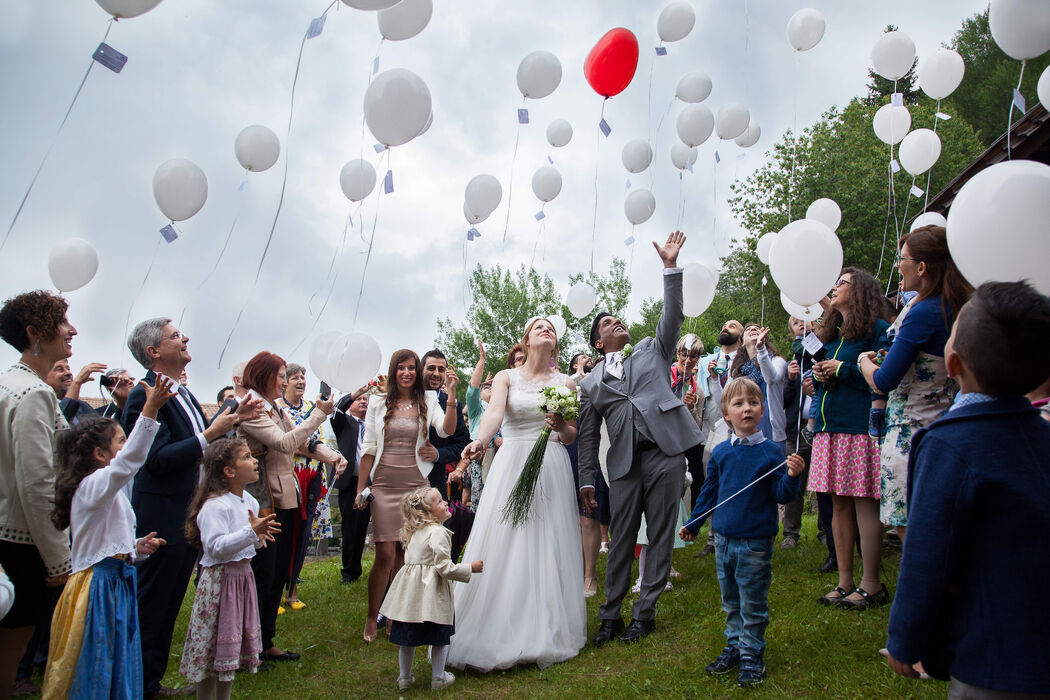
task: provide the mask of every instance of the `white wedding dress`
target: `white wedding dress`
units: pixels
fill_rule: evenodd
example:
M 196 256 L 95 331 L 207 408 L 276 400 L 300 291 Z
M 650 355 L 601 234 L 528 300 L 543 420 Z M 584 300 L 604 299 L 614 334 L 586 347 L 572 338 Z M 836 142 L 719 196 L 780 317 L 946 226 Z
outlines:
M 544 424 L 544 414 L 539 410 L 540 392 L 545 386 L 564 386 L 567 377 L 559 373 L 539 382 L 523 382 L 517 369 L 511 369 L 506 410 L 502 427 L 503 442 L 492 462 L 482 501 L 461 561 L 484 560 L 484 573 L 474 574 L 468 583 L 454 583 L 455 631 L 446 662 L 456 668 L 467 667 L 485 672 L 521 664 L 537 663 L 541 668 L 575 657 L 586 642 L 586 608 L 583 592 L 581 537 L 575 487 L 567 452 L 554 433 L 550 436 L 529 519 L 516 529 L 503 521 L 503 507 Z

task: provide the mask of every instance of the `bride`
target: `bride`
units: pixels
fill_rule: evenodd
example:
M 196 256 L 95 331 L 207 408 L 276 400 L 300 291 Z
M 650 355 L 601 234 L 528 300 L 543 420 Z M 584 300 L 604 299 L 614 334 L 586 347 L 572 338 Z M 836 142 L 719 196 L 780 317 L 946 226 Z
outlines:
M 478 455 L 502 424 L 503 443 L 493 460 L 482 500 L 463 556 L 465 561 L 485 560 L 485 573 L 454 585 L 456 633 L 449 649 L 447 663 L 456 668 L 469 667 L 483 672 L 536 662 L 541 668 L 575 657 L 586 642 L 586 609 L 581 582 L 583 577 L 579 518 L 570 463 L 564 444 L 576 439 L 576 424 L 539 410 L 540 393 L 546 386 L 575 386 L 570 378 L 549 369 L 557 350 L 557 337 L 553 325 L 545 318 L 535 318 L 526 325 L 523 341 L 525 361 L 520 367 L 499 372 L 494 379 L 491 399 L 481 422 L 478 437 L 463 451 L 466 456 Z M 552 428 L 528 521 L 516 528 L 503 521 L 503 507 L 545 422 Z

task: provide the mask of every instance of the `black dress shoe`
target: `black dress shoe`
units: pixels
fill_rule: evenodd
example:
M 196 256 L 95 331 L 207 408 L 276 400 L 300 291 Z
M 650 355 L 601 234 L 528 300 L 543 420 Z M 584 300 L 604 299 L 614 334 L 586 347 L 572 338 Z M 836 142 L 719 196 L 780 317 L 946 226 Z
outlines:
M 282 662 L 291 661 L 296 661 L 300 659 L 300 654 L 289 651 L 285 651 L 280 654 L 272 654 L 264 653 L 260 654 L 260 659 L 263 661 L 275 662 L 276 661 Z
M 619 637 L 619 641 L 627 643 L 635 642 L 649 635 L 655 628 L 655 620 L 639 620 L 633 619 L 623 635 Z
M 625 626 L 621 618 L 617 618 L 609 620 L 603 619 L 593 640 L 594 646 L 601 646 L 615 638 L 625 631 Z
M 821 566 L 815 570 L 819 573 L 830 573 L 838 571 L 838 567 L 837 560 L 833 557 L 829 555 Z

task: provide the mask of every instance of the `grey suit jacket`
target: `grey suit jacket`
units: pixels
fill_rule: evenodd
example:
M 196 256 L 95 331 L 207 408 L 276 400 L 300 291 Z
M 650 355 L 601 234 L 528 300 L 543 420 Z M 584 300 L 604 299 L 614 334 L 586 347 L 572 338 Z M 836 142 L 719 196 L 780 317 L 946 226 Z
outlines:
M 703 441 L 700 429 L 684 404 L 670 390 L 670 370 L 671 358 L 684 317 L 682 309 L 682 274 L 681 270 L 664 275 L 664 303 L 655 338 L 648 337 L 633 345 L 632 352 L 624 362 L 623 378 L 618 381 L 606 376 L 603 358 L 582 381 L 579 439 L 579 468 L 581 485 L 594 485 L 599 465 L 598 460 L 601 420 L 605 419 L 611 442 L 607 457 L 609 480 L 615 480 L 627 474 L 632 464 L 636 432 L 655 443 L 662 452 L 672 457 Z

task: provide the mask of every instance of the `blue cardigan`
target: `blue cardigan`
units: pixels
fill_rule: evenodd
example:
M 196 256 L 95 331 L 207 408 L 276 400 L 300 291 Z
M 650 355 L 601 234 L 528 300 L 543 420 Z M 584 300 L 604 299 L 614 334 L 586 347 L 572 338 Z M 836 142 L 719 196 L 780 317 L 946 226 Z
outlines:
M 829 390 L 828 384 L 815 380 L 816 395 L 814 401 L 817 407 L 815 432 L 822 432 L 866 435 L 868 431 L 868 420 L 871 403 L 870 389 L 857 361 L 859 354 L 879 348 L 890 324 L 881 319 L 877 319 L 869 336 L 850 341 L 841 336 L 825 344 L 826 359 L 838 359 L 841 363 L 836 372 L 837 381 L 833 390 Z
M 1050 634 L 1050 598 L 1042 588 L 1050 577 L 1050 426 L 1023 397 L 962 406 L 914 435 L 909 461 L 908 529 L 889 626 L 887 647 L 894 657 L 907 664 L 922 661 L 928 674 L 945 681 L 950 676 L 977 687 L 1011 692 L 1050 693 Z

